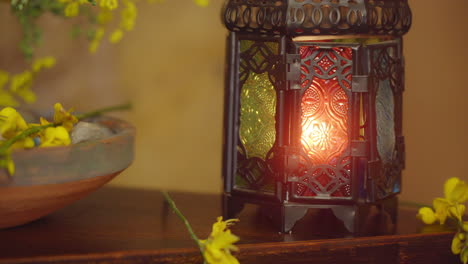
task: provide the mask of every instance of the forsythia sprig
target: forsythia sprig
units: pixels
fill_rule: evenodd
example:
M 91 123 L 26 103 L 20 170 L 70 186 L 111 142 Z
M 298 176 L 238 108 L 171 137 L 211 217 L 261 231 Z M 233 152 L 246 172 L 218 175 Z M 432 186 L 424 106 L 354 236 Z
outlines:
M 452 241 L 451 249 L 454 255 L 460 254 L 460 259 L 464 264 L 468 263 L 468 221 L 463 221 L 463 216 L 465 213 L 466 208 L 464 204 L 468 199 L 468 184 L 455 177 L 454 177 L 447 180 L 444 186 L 444 198 L 438 198 L 434 199 L 433 204 L 434 210 L 428 207 L 424 207 L 419 209 L 418 217 L 426 224 L 432 224 L 438 221 L 440 224 L 444 224 L 449 217 L 456 221 L 457 225 L 457 232 Z
M 239 238 L 231 233 L 229 227 L 239 220 L 237 219 L 230 219 L 223 222 L 222 217 L 218 217 L 216 222 L 212 225 L 212 231 L 208 239 L 204 240 L 199 240 L 201 245 L 201 250 L 205 259 L 207 263 L 212 264 L 239 264 L 239 262 L 231 253 L 231 251 L 238 251 L 237 247 L 232 244 L 240 240 Z
M 88 17 L 93 27 L 86 32 L 89 39 L 89 50 L 92 54 L 96 52 L 105 36 L 108 24 L 113 20 L 114 13 L 120 12 L 120 20 L 117 27 L 113 29 L 108 37 L 109 42 L 116 43 L 122 39 L 125 32 L 131 31 L 134 27 L 138 11 L 136 5 L 137 0 L 10 0 L 12 13 L 16 15 L 23 28 L 23 39 L 20 44 L 20 48 L 27 59 L 32 59 L 35 48 L 40 42 L 41 38 L 41 30 L 36 24 L 37 19 L 43 14 L 47 13 L 51 13 L 58 16 L 71 17 L 76 17 L 80 15 Z M 55 65 L 55 59 L 52 57 L 46 57 L 35 60 L 32 65 L 32 69 L 28 69 L 21 73 L 14 75 L 5 71 L 0 70 L 0 106 L 10 106 L 15 107 L 19 105 L 18 97 L 27 103 L 31 103 L 36 100 L 36 96 L 31 90 L 32 83 L 36 74 L 43 68 L 49 68 Z M 209 0 L 193 0 L 196 5 L 203 7 L 208 5 Z M 74 35 L 80 34 L 81 30 L 75 27 Z M 3 87 L 10 81 L 10 86 L 7 90 Z M 146 0 L 149 2 L 162 2 L 162 0 Z M 0 0 L 0 8 L 1 2 L 6 0 Z
M 49 13 L 70 18 L 80 16 L 78 15 L 88 16 L 93 28 L 86 32 L 90 41 L 89 50 L 93 53 L 97 51 L 99 44 L 103 38 L 106 29 L 106 25 L 113 20 L 114 13 L 120 12 L 120 22 L 117 28 L 113 29 L 108 39 L 112 43 L 116 43 L 121 40 L 125 31 L 129 31 L 133 29 L 137 15 L 137 11 L 136 2 L 139 0 L 11 0 L 11 5 L 13 13 L 17 16 L 23 28 L 24 36 L 20 46 L 21 49 L 27 58 L 32 58 L 35 48 L 40 42 L 42 33 L 40 29 L 36 24 L 38 17 L 45 13 Z M 193 0 L 196 5 L 204 7 L 208 5 L 209 0 Z M 146 0 L 149 2 L 162 2 L 162 0 Z
M 238 251 L 237 247 L 233 244 L 239 240 L 240 238 L 231 233 L 230 226 L 239 221 L 238 219 L 231 219 L 224 221 L 222 217 L 218 217 L 216 222 L 212 225 L 212 231 L 207 240 L 200 240 L 193 231 L 188 221 L 182 213 L 181 213 L 168 193 L 164 192 L 162 193 L 169 205 L 177 215 L 184 223 L 191 237 L 198 246 L 205 263 L 210 264 L 239 264 L 239 262 L 231 253 L 231 251 Z
M 65 110 L 59 102 L 54 105 L 54 111 L 53 120 L 49 121 L 44 118 L 40 117 L 40 123 L 27 123 L 24 119 L 14 108 L 6 107 L 0 110 L 0 168 L 5 168 L 11 176 L 15 171 L 14 162 L 11 157 L 11 152 L 16 149 L 27 149 L 37 147 L 65 146 L 71 144 L 70 133 L 76 123 L 82 119 L 99 115 L 108 112 L 120 110 L 127 110 L 131 108 L 130 104 L 119 105 L 101 109 L 76 116 L 72 114 L 72 110 Z
M 28 124 L 20 114 L 13 108 L 9 107 L 3 108 L 0 112 L 0 167 L 6 168 L 11 176 L 15 171 L 14 161 L 11 158 L 11 151 L 20 148 L 26 149 L 35 147 L 68 146 L 71 142 L 69 133 L 78 120 L 75 116 L 71 114 L 71 110 L 66 111 L 59 102 L 54 105 L 55 114 L 52 123 L 41 117 L 40 124 L 32 123 Z
M 0 106 L 10 106 L 15 107 L 20 104 L 18 98 L 22 99 L 24 102 L 31 103 L 35 101 L 36 97 L 31 88 L 32 83 L 37 74 L 44 69 L 50 68 L 54 66 L 56 62 L 53 57 L 44 57 L 35 60 L 32 64 L 31 68 L 17 74 L 13 74 L 0 70 Z M 5 86 L 9 83 L 8 87 Z

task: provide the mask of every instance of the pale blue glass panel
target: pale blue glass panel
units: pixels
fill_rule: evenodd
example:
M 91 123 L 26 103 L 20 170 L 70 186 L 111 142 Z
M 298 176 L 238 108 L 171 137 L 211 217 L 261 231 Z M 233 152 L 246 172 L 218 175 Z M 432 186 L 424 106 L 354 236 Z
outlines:
M 377 132 L 377 148 L 379 155 L 381 159 L 384 163 L 389 163 L 394 159 L 395 143 L 396 139 L 395 135 L 394 104 L 394 97 L 393 92 L 391 88 L 390 81 L 387 79 L 379 82 L 379 86 L 377 90 L 376 99 L 376 110 Z

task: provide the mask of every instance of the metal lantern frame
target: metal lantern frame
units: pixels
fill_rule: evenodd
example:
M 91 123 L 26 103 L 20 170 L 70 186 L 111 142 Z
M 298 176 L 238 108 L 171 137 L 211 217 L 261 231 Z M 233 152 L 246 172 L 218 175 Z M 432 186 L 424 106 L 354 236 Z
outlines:
M 347 230 L 353 233 L 362 231 L 373 206 L 396 219 L 396 196 L 400 191 L 405 149 L 402 131 L 402 94 L 404 90 L 404 64 L 401 36 L 408 31 L 411 23 L 411 14 L 407 0 L 228 0 L 223 9 L 223 21 L 230 31 L 227 41 L 223 171 L 224 183 L 224 213 L 226 217 L 232 217 L 239 213 L 245 203 L 261 204 L 276 221 L 282 232 L 290 231 L 296 222 L 304 216 L 310 208 L 331 209 L 335 216 L 342 221 Z M 347 125 L 347 146 L 333 164 L 315 164 L 305 152 L 301 144 L 301 103 L 308 86 L 316 79 L 328 81 L 333 80 L 341 89 L 342 100 L 346 97 L 347 110 L 344 114 Z M 249 157 L 239 135 L 240 123 L 241 91 L 251 73 L 267 75 L 276 95 L 274 119 L 275 132 L 273 145 L 264 158 Z M 394 151 L 385 159 L 380 151 L 382 122 L 393 122 L 389 127 L 394 129 Z M 392 92 L 392 119 L 385 121 L 379 115 L 381 105 L 379 91 L 384 81 Z M 380 40 L 372 43 L 364 43 L 360 41 L 342 41 L 351 38 L 369 39 L 373 37 Z M 304 187 L 310 195 L 299 195 Z M 318 176 L 327 178 L 325 186 Z M 244 186 L 239 186 L 236 179 L 241 179 Z M 327 66 L 320 65 L 326 59 Z

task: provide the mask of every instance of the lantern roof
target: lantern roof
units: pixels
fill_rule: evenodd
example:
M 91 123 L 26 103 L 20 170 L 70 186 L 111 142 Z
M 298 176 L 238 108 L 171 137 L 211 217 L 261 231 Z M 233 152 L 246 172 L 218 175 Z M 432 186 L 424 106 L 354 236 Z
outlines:
M 286 35 L 291 37 L 304 36 L 331 35 L 386 35 L 401 36 L 408 32 L 412 19 L 412 14 L 408 4 L 408 0 L 226 0 L 222 12 L 223 22 L 230 31 L 267 35 Z

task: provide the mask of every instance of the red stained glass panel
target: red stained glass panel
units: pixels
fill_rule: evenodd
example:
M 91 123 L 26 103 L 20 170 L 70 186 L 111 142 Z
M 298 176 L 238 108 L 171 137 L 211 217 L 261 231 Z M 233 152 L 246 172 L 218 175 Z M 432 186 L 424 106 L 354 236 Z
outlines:
M 302 196 L 315 196 L 317 192 L 333 196 L 349 196 L 349 160 L 341 157 L 348 146 L 348 116 L 349 98 L 344 89 L 351 89 L 351 69 L 352 49 L 339 47 L 327 50 L 321 50 L 317 47 L 311 46 L 303 46 L 300 50 L 302 62 L 301 74 L 302 88 L 305 89 L 301 102 L 302 116 L 302 129 L 301 142 L 304 150 L 314 166 L 320 166 L 307 172 L 310 177 L 303 177 L 303 184 L 299 184 L 298 189 Z

